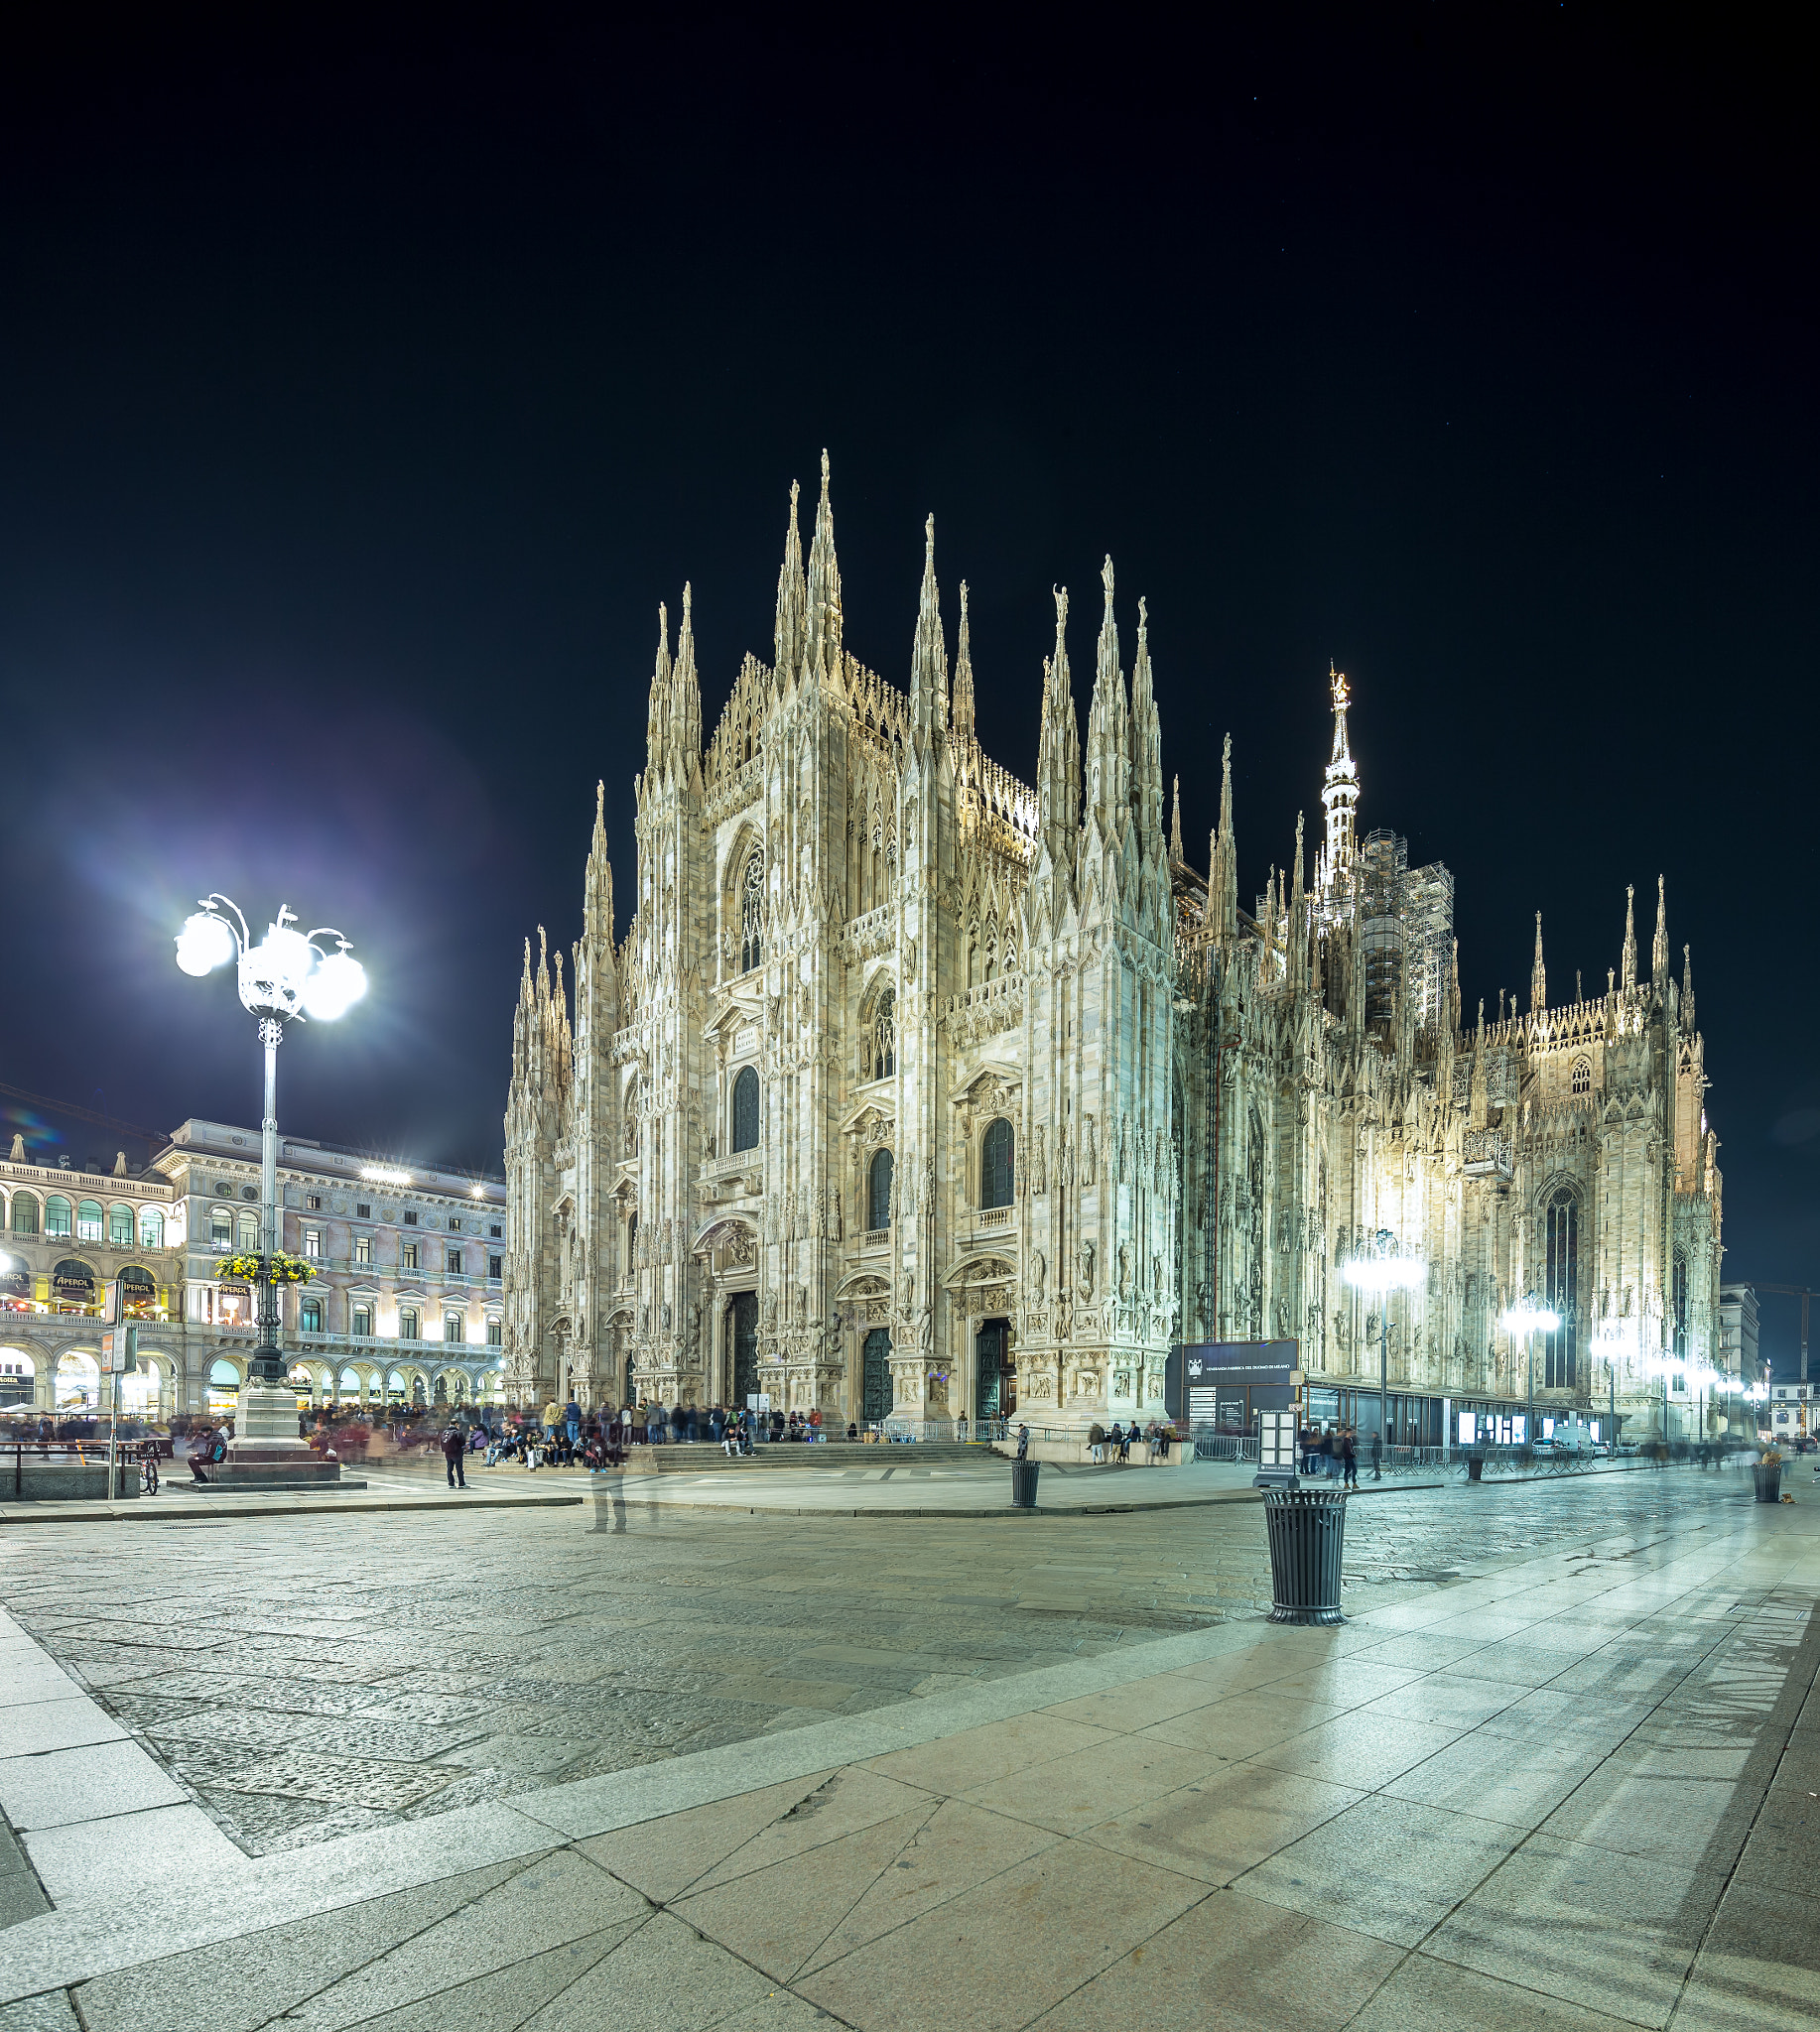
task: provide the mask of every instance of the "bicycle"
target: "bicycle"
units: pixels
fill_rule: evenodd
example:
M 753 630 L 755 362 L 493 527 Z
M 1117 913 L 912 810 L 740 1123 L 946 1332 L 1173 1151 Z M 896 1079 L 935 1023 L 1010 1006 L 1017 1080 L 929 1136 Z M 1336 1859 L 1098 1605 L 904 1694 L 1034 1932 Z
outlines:
M 156 1449 L 153 1443 L 148 1442 L 142 1450 L 140 1462 L 143 1495 L 155 1495 L 159 1492 L 160 1481 Z

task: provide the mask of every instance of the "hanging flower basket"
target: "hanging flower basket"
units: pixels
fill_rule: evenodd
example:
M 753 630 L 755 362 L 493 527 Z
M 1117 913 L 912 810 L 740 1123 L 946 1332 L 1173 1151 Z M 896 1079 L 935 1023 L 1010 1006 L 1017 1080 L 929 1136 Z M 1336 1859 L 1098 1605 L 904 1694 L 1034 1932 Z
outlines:
M 275 1285 L 295 1285 L 309 1282 L 315 1273 L 316 1266 L 310 1260 L 278 1252 L 268 1259 L 256 1254 L 239 1254 L 217 1260 L 215 1271 L 216 1277 L 230 1277 L 250 1284 L 267 1281 Z

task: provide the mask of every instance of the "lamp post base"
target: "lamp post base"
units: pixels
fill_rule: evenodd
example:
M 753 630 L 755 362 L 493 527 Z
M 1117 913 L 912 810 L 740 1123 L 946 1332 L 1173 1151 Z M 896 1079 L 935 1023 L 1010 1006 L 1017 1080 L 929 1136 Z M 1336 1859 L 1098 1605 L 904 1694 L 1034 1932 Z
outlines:
M 274 1387 L 249 1380 L 240 1391 L 235 1438 L 227 1444 L 226 1459 L 211 1469 L 210 1481 L 222 1485 L 239 1487 L 335 1484 L 340 1480 L 340 1460 L 316 1454 L 298 1435 L 297 1394 L 289 1385 Z

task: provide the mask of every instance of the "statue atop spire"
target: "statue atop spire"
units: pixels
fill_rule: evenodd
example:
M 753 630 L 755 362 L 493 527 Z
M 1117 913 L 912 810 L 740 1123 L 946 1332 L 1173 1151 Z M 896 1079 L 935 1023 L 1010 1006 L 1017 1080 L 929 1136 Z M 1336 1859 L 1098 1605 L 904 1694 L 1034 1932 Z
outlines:
M 1087 746 L 1088 805 L 1104 839 L 1115 844 L 1121 839 L 1129 801 L 1130 730 L 1113 605 L 1114 573 L 1109 554 L 1102 567 L 1105 606 L 1098 646 L 1096 682 L 1090 710 Z
M 1658 873 L 1658 885 L 1656 923 L 1652 942 L 1651 972 L 1652 985 L 1661 993 L 1665 993 L 1670 976 L 1670 955 L 1666 928 L 1665 877 Z
M 1353 859 L 1355 847 L 1356 812 L 1360 791 L 1358 773 L 1350 747 L 1348 720 L 1350 694 L 1348 679 L 1330 662 L 1330 689 L 1334 718 L 1332 753 L 1324 774 L 1322 797 L 1326 820 L 1326 832 L 1317 879 L 1317 888 L 1325 894 L 1345 875 Z
M 1637 983 L 1637 952 L 1634 927 L 1634 885 L 1627 885 L 1625 929 L 1622 957 L 1622 988 L 1626 993 L 1633 991 Z
M 1131 729 L 1131 802 L 1137 817 L 1142 851 L 1160 858 L 1164 852 L 1160 721 L 1154 698 L 1153 679 L 1147 641 L 1147 600 L 1139 597 L 1137 642 L 1132 681 Z
M 596 782 L 596 810 L 585 875 L 585 939 L 592 946 L 603 944 L 610 958 L 614 936 L 614 913 L 612 876 L 604 826 L 604 782 Z M 527 941 L 527 976 L 529 951 Z
M 1679 1021 L 1683 1033 L 1692 1035 L 1696 1029 L 1694 993 L 1691 968 L 1691 945 L 1684 945 L 1684 970 L 1680 1004 Z
M 1542 916 L 1539 910 L 1535 913 L 1535 942 L 1532 971 L 1530 1005 L 1532 1013 L 1540 1013 L 1546 1008 L 1546 993 L 1542 931 Z
M 1223 742 L 1223 770 L 1218 825 L 1210 844 L 1209 914 L 1216 939 L 1225 945 L 1236 938 L 1237 924 L 1235 847 L 1234 825 L 1232 769 L 1232 737 L 1228 731 Z
M 1184 855 L 1181 821 L 1180 780 L 1178 773 L 1173 779 L 1173 796 L 1170 837 L 1170 854 L 1173 862 L 1182 863 Z

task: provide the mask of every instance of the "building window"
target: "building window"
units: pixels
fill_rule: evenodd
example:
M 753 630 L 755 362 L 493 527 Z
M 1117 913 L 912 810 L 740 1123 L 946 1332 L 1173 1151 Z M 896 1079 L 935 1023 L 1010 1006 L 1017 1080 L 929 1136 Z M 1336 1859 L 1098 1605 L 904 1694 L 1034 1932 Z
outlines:
M 488 1228 L 489 1237 L 493 1239 L 503 1239 L 503 1226 L 499 1224 L 492 1224 Z
M 1572 1071 L 1572 1092 L 1574 1096 L 1585 1096 L 1590 1094 L 1592 1086 L 1592 1069 L 1589 1060 L 1582 1058 L 1575 1062 Z
M 226 1207 L 216 1206 L 210 1210 L 210 1246 L 224 1251 L 231 1250 L 233 1243 L 233 1224 L 231 1212 Z
M 306 1196 L 306 1207 L 310 1210 L 321 1210 L 323 1206 L 323 1197 L 319 1194 L 311 1194 Z
M 131 1249 L 134 1245 L 134 1223 L 133 1208 L 129 1206 L 112 1206 L 108 1215 L 108 1246 L 118 1249 Z
M 1574 1194 L 1565 1188 L 1555 1194 L 1547 1208 L 1546 1273 L 1545 1305 L 1559 1317 L 1560 1326 L 1545 1335 L 1545 1383 L 1549 1389 L 1574 1387 L 1577 1373 L 1577 1325 L 1578 1204 Z
M 1012 1204 L 1014 1177 L 1014 1134 L 1011 1122 L 999 1116 L 986 1127 L 981 1146 L 980 1206 L 985 1209 L 1007 1207 Z
M 460 1232 L 462 1225 L 461 1219 L 457 1216 L 449 1216 L 447 1223 L 448 1229 L 452 1232 Z
M 370 1265 L 372 1261 L 372 1241 L 369 1235 L 358 1235 L 353 1240 L 353 1260 L 356 1264 Z
M 372 1337 L 372 1312 L 369 1306 L 355 1306 L 352 1311 L 352 1334 L 358 1337 Z
M 408 1209 L 402 1215 L 403 1223 L 407 1225 L 418 1225 L 419 1215 L 417 1209 Z
M 414 1241 L 401 1243 L 400 1265 L 401 1269 L 415 1271 L 419 1269 L 419 1245 Z
M 47 1198 L 45 1206 L 45 1232 L 48 1237 L 68 1238 L 72 1231 L 72 1211 L 70 1202 L 59 1194 Z
M 890 1224 L 894 1162 L 892 1153 L 887 1149 L 879 1149 L 870 1162 L 868 1178 L 868 1229 L 875 1231 L 887 1228 Z
M 242 1252 L 257 1253 L 260 1249 L 259 1222 L 256 1213 L 244 1212 L 237 1217 L 237 1246 Z
M 408 1307 L 400 1309 L 399 1318 L 399 1338 L 415 1340 L 420 1336 L 421 1318 L 417 1309 Z
M 104 1216 L 102 1207 L 98 1202 L 84 1200 L 78 1204 L 75 1222 L 76 1238 L 90 1242 L 101 1242 L 104 1230 Z
M 499 1254 L 493 1254 L 488 1256 L 488 1276 L 491 1281 L 501 1281 L 503 1276 L 503 1256 Z
M 463 1251 L 457 1247 L 449 1247 L 446 1251 L 446 1272 L 451 1275 L 460 1275 L 463 1271 Z
M 627 1216 L 625 1269 L 628 1279 L 636 1269 L 636 1241 L 638 1229 L 638 1213 L 634 1210 Z
M 503 1330 L 502 1321 L 495 1319 L 489 1319 L 486 1324 L 486 1341 L 489 1346 L 503 1346 Z
M 21 1193 L 14 1196 L 11 1214 L 12 1232 L 21 1235 L 32 1235 L 39 1232 L 39 1205 L 35 1197 L 29 1194 Z
M 762 964 L 762 936 L 764 871 L 762 854 L 755 849 L 746 862 L 741 901 L 741 972 L 749 972 Z
M 141 1209 L 139 1220 L 139 1242 L 142 1249 L 156 1250 L 164 1248 L 165 1221 L 161 1209 L 150 1206 Z
M 445 1314 L 444 1327 L 444 1343 L 461 1343 L 464 1339 L 464 1318 L 460 1313 L 450 1312 Z
M 887 988 L 881 996 L 872 1023 L 867 1027 L 862 1040 L 861 1080 L 867 1081 L 892 1077 L 895 1069 L 895 990 Z
M 314 1227 L 305 1227 L 303 1234 L 303 1255 L 312 1260 L 322 1260 L 322 1229 Z
M 749 1066 L 741 1069 L 734 1081 L 732 1099 L 732 1129 L 731 1148 L 734 1153 L 757 1148 L 759 1140 L 759 1082 L 754 1069 Z
M 310 1299 L 302 1302 L 300 1308 L 300 1332 L 307 1334 L 315 1334 L 323 1332 L 322 1319 L 322 1306 L 319 1300 Z
M 357 1203 L 355 1209 L 356 1217 L 363 1219 L 371 1219 L 372 1210 L 370 1203 Z

